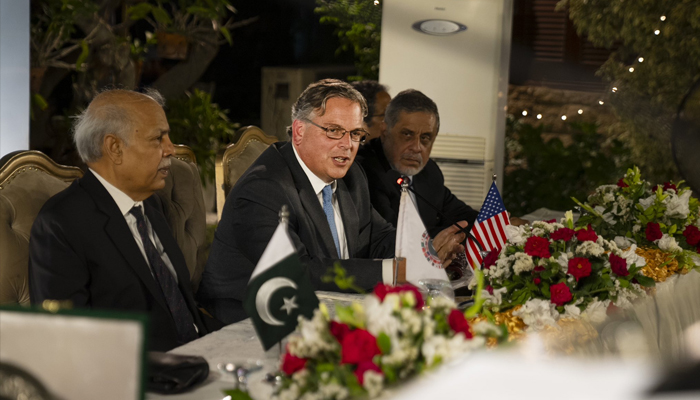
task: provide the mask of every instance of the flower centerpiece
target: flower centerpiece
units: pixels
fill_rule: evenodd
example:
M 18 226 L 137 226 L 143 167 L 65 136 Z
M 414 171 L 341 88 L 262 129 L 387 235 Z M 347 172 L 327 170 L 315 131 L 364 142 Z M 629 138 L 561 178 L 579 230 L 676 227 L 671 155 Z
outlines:
M 503 332 L 493 324 L 485 322 L 470 326 L 463 312 L 456 309 L 453 301 L 443 298 L 429 298 L 426 304 L 417 288 L 411 285 L 393 287 L 380 284 L 375 288 L 373 293 L 365 297 L 363 304 L 355 303 L 349 306 L 336 305 L 336 317 L 332 320 L 324 303 L 315 311 L 312 320 L 300 316 L 296 334 L 290 337 L 282 362 L 280 375 L 281 383 L 274 394 L 276 399 L 342 399 L 358 396 L 375 397 L 383 391 L 385 386 L 402 380 L 477 348 L 483 347 L 487 337 L 502 338 Z
M 686 273 L 700 263 L 700 258 L 697 253 L 700 249 L 700 222 L 698 218 L 699 201 L 691 196 L 693 191 L 683 186 L 683 182 L 676 183 L 670 182 L 654 186 L 642 179 L 638 167 L 633 167 L 614 185 L 605 185 L 598 187 L 585 204 L 574 199 L 585 211 L 576 224 L 580 226 L 591 225 L 595 230 L 607 238 L 613 239 L 619 248 L 630 248 L 646 258 L 647 265 L 643 272 L 660 283 L 675 273 Z
M 591 227 L 574 229 L 572 213 L 568 211 L 562 223 L 537 221 L 530 225 L 505 227 L 508 240 L 502 250 L 494 250 L 485 257 L 483 268 L 488 295 L 484 307 L 486 311 L 496 313 L 496 322 L 505 322 L 511 331 L 519 325 L 524 329 L 539 331 L 549 327 L 556 327 L 566 320 L 583 320 L 595 325 L 605 320 L 610 305 L 628 309 L 634 299 L 646 296 L 645 287 L 654 286 L 654 282 L 640 271 L 645 260 L 632 250 L 623 251 L 614 242 L 606 240 Z

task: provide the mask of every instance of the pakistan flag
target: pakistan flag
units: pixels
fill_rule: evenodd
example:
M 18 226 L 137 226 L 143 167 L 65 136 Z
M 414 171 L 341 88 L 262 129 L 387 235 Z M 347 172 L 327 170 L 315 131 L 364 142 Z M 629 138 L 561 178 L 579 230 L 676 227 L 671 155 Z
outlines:
M 249 281 L 245 295 L 244 308 L 252 320 L 259 338 L 266 351 L 296 329 L 299 314 L 308 318 L 312 317 L 314 309 L 318 307 L 319 303 L 305 269 L 300 262 L 288 233 L 286 220 L 283 209 L 281 220 L 271 239 L 261 257 Z

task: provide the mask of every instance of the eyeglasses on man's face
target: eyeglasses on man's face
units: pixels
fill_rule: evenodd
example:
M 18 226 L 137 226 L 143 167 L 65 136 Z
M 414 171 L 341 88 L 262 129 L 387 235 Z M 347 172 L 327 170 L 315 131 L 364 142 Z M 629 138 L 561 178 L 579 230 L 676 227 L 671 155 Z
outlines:
M 324 127 L 319 125 L 315 123 L 309 119 L 304 120 L 319 128 L 325 132 L 327 137 L 331 139 L 338 140 L 342 139 L 346 133 L 350 133 L 350 138 L 353 142 L 364 143 L 365 139 L 368 134 L 368 132 L 363 129 L 357 129 L 349 131 L 337 126 Z

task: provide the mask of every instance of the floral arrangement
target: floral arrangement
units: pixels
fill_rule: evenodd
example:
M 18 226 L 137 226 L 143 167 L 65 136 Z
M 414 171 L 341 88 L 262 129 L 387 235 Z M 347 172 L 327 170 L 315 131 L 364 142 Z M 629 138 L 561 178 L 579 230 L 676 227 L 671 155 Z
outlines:
M 644 288 L 654 286 L 655 282 L 640 272 L 645 260 L 632 250 L 622 250 L 612 241 L 606 240 L 591 227 L 574 229 L 572 212 L 568 212 L 562 223 L 537 221 L 530 225 L 505 227 L 508 240 L 502 250 L 494 250 L 485 257 L 483 266 L 486 288 L 484 309 L 502 315 L 506 313 L 531 330 L 542 330 L 548 327 L 556 327 L 559 321 L 565 319 L 583 320 L 595 325 L 606 320 L 608 309 L 612 307 L 629 308 L 635 299 L 646 296 Z M 497 322 L 507 322 L 496 317 Z
M 456 309 L 453 301 L 445 298 L 429 298 L 426 304 L 417 288 L 411 285 L 393 287 L 380 284 L 375 288 L 373 293 L 365 297 L 363 304 L 355 303 L 349 306 L 336 305 L 336 318 L 330 319 L 327 308 L 323 304 L 316 310 L 312 319 L 308 320 L 300 316 L 296 335 L 290 336 L 281 366 L 280 381 L 275 394 L 276 399 L 342 399 L 358 396 L 376 397 L 384 390 L 385 386 L 407 378 L 477 348 L 483 347 L 487 338 L 498 338 L 503 336 L 502 330 L 487 321 L 470 326 L 462 311 Z
M 663 281 L 670 275 L 676 272 L 686 273 L 700 263 L 700 258 L 697 254 L 700 250 L 700 236 L 699 201 L 691 196 L 693 192 L 688 188 L 683 187 L 683 182 L 676 183 L 670 182 L 654 186 L 642 179 L 638 167 L 633 167 L 614 185 L 604 185 L 597 188 L 585 204 L 574 199 L 585 211 L 576 224 L 582 226 L 590 225 L 605 237 L 613 239 L 619 248 L 632 248 L 647 259 L 647 267 L 644 273 L 658 281 Z

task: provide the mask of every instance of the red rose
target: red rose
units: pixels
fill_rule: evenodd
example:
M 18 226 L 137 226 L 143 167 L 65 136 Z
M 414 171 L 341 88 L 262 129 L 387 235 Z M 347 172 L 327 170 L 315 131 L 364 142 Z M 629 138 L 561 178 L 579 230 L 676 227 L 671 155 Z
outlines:
M 665 182 L 663 185 L 662 190 L 665 191 L 672 189 L 677 192 L 677 188 L 676 185 L 670 182 Z M 652 192 L 656 192 L 659 187 L 659 185 L 655 185 L 652 189 Z
M 617 186 L 623 188 L 628 187 L 628 183 L 627 185 L 624 181 L 624 178 L 620 178 L 617 183 Z
M 648 222 L 646 228 L 645 233 L 646 235 L 646 239 L 651 242 L 662 238 L 663 235 L 660 229 L 660 225 L 658 223 L 650 222 Z
M 394 293 L 398 293 L 402 292 L 409 291 L 413 292 L 416 302 L 415 309 L 422 309 L 424 305 L 424 300 L 423 302 L 422 296 L 418 288 L 410 284 L 406 284 L 393 287 L 390 285 L 381 284 L 377 284 L 374 289 L 374 293 L 382 302 L 387 294 Z
M 700 231 L 696 226 L 690 225 L 688 226 L 687 226 L 683 232 L 683 236 L 686 238 L 686 242 L 691 246 L 697 246 L 700 241 Z
M 489 270 L 491 266 L 495 265 L 499 255 L 500 251 L 500 249 L 495 249 L 488 253 L 488 254 L 484 259 L 484 268 Z
M 291 353 L 287 352 L 284 357 L 282 367 L 282 371 L 287 375 L 291 375 L 295 372 L 304 368 L 307 362 L 307 359 L 299 358 L 290 354 Z
M 493 291 L 494 291 L 493 287 L 491 285 L 487 285 L 486 289 L 489 294 L 492 295 L 493 295 Z
M 572 300 L 572 296 L 567 284 L 563 282 L 550 286 L 551 302 L 559 306 L 563 306 L 566 303 Z
M 572 275 L 576 280 L 577 282 L 582 278 L 589 276 L 591 273 L 591 263 L 587 258 L 577 257 L 569 260 L 568 265 L 568 274 Z
M 558 240 L 569 241 L 574 236 L 575 232 L 573 229 L 567 228 L 560 228 L 553 232 L 550 236 L 552 240 Z
M 611 266 L 612 271 L 619 276 L 625 276 L 629 275 L 627 267 L 627 261 L 623 258 L 615 255 L 611 253 L 609 259 Z
M 377 372 L 383 375 L 383 373 L 377 365 L 371 361 L 366 361 L 358 364 L 358 365 L 354 373 L 358 380 L 361 386 L 363 385 L 364 377 L 364 373 L 369 370 Z
M 338 342 L 342 343 L 343 339 L 350 331 L 350 327 L 343 323 L 339 323 L 335 321 L 331 321 L 330 326 L 330 331 L 333 336 L 338 340 Z
M 524 248 L 525 253 L 533 257 L 550 258 L 551 256 L 549 249 L 550 242 L 546 239 L 541 237 L 533 236 L 528 238 Z
M 535 277 L 533 281 L 535 285 L 539 285 L 541 282 L 541 278 L 537 277 Z
M 577 231 L 576 230 L 576 235 L 577 239 L 579 242 L 590 241 L 596 242 L 598 237 L 598 236 L 595 232 L 590 225 L 585 229 L 581 229 Z
M 555 223 L 558 221 L 555 219 L 551 219 L 544 222 L 548 223 L 552 224 L 550 223 Z
M 546 269 L 542 266 L 535 266 L 533 270 L 533 274 L 536 273 L 544 271 Z
M 472 338 L 472 334 L 470 330 L 469 324 L 462 312 L 456 309 L 453 309 L 450 314 L 448 318 L 448 323 L 452 329 L 456 334 L 461 332 L 464 333 L 465 338 L 469 339 Z
M 365 330 L 361 329 L 355 329 L 345 335 L 341 344 L 342 345 L 341 354 L 341 364 L 357 364 L 364 361 L 371 361 L 374 356 L 380 354 L 380 350 L 377 344 L 377 340 L 372 334 Z

